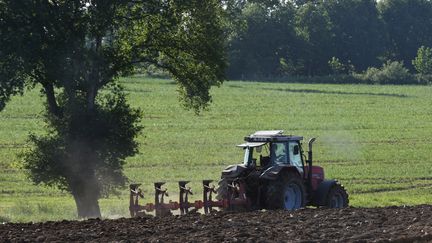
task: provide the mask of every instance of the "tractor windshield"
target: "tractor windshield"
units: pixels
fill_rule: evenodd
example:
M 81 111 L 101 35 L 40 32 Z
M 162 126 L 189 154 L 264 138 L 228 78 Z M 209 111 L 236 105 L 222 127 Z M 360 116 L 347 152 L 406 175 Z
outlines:
M 268 144 L 264 143 L 245 143 L 247 144 L 242 144 L 237 146 L 244 148 L 244 153 L 243 164 L 248 167 L 253 167 L 257 166 L 258 161 L 260 166 L 264 166 L 268 164 L 269 154 Z
M 278 164 L 280 165 L 287 164 L 298 167 L 301 171 L 303 168 L 303 162 L 301 156 L 300 146 L 298 141 L 291 141 L 287 142 L 276 142 L 272 143 L 271 148 L 271 163 L 274 165 Z
M 271 144 L 271 160 L 272 164 L 288 164 L 287 149 L 287 143 L 285 142 L 276 142 Z
M 253 148 L 247 147 L 245 147 L 244 150 L 244 156 L 243 163 L 245 166 L 249 166 L 252 162 L 252 160 Z

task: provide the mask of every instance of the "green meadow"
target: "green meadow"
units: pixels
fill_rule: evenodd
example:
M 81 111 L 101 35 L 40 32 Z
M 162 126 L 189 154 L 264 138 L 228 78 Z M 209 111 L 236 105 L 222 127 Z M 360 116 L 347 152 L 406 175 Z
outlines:
M 125 171 L 131 182 L 141 183 L 146 197 L 143 202 L 151 202 L 153 198 L 153 182 L 166 180 L 171 200 L 177 200 L 177 180 L 189 180 L 195 194 L 193 199 L 200 199 L 202 179 L 218 179 L 224 166 L 242 161 L 242 151 L 234 146 L 243 141 L 243 137 L 257 130 L 283 129 L 285 133 L 305 136 L 305 144 L 310 137 L 318 137 L 314 147 L 315 163 L 325 168 L 326 177 L 339 179 L 350 193 L 350 205 L 357 207 L 373 207 L 395 205 L 411 205 L 432 203 L 432 86 L 334 85 L 227 81 L 221 87 L 212 89 L 213 101 L 208 110 L 197 116 L 191 111 L 184 110 L 179 103 L 175 84 L 169 80 L 151 79 L 138 76 L 120 79 L 128 92 L 131 106 L 142 108 L 144 116 L 142 122 L 144 129 L 140 137 L 140 154 L 128 159 Z M 45 133 L 42 113 L 44 100 L 37 88 L 14 98 L 0 114 L 0 222 L 11 221 L 15 222 L 75 219 L 75 205 L 71 195 L 53 188 L 33 185 L 20 168 L 20 158 L 18 154 L 29 148 L 27 137 L 29 133 L 40 134 Z M 108 218 L 127 217 L 129 200 L 127 187 L 115 195 L 100 200 L 103 216 Z

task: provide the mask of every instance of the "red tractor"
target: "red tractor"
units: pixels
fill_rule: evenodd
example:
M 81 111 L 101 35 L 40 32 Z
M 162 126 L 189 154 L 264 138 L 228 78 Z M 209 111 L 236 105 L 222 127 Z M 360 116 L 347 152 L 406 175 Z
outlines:
M 242 164 L 228 166 L 223 172 L 217 189 L 210 185 L 211 180 L 203 180 L 203 200 L 189 202 L 188 198 L 193 192 L 187 185 L 188 181 L 179 181 L 179 202 L 173 201 L 165 202 L 165 196 L 168 196 L 167 189 L 162 188 L 164 182 L 154 183 L 155 189 L 154 203 L 148 203 L 144 205 L 139 205 L 139 198 L 143 198 L 144 194 L 139 188 L 140 184 L 130 184 L 130 205 L 129 209 L 132 217 L 155 211 L 155 216 L 161 216 L 169 214 L 174 210 L 179 210 L 182 215 L 188 213 L 191 207 L 195 211 L 199 209 L 204 209 L 204 213 L 210 213 L 215 207 L 225 210 L 283 209 L 293 210 L 307 206 L 322 206 L 332 208 L 342 208 L 348 206 L 348 194 L 342 185 L 336 180 L 324 179 L 324 171 L 322 167 L 312 165 L 312 145 L 316 138 L 310 139 L 308 144 L 309 148 L 307 159 L 301 145 L 302 137 L 296 136 L 283 135 L 283 131 L 259 131 L 245 138 L 245 143 L 239 145 L 244 151 L 244 159 Z M 214 201 L 213 194 L 217 194 Z
M 296 136 L 283 135 L 283 131 L 258 131 L 244 139 L 245 143 L 239 145 L 244 151 L 244 160 L 242 164 L 232 165 L 223 170 L 216 197 L 220 200 L 232 200 L 239 197 L 247 199 L 247 203 L 231 204 L 233 209 L 243 208 L 256 209 L 284 209 L 291 210 L 309 206 L 322 206 L 332 208 L 348 207 L 348 194 L 342 185 L 336 180 L 324 178 L 324 171 L 322 167 L 313 165 L 312 154 L 312 145 L 316 138 L 310 139 L 308 144 L 309 148 L 307 159 L 301 145 L 302 137 Z

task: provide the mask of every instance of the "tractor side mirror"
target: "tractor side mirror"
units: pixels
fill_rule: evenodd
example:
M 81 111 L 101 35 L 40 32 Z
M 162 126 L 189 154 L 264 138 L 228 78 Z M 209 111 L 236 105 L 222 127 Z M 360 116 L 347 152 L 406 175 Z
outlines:
M 299 153 L 299 146 L 297 145 L 295 145 L 293 149 L 293 153 L 294 155 L 298 155 Z

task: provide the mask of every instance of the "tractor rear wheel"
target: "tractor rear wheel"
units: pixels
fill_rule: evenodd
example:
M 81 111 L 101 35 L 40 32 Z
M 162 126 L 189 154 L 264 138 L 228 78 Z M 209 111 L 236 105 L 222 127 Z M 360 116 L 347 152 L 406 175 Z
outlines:
M 295 173 L 287 173 L 282 175 L 275 181 L 270 182 L 267 189 L 266 198 L 266 205 L 268 209 L 278 209 L 293 210 L 301 208 L 305 206 L 306 197 L 305 188 L 302 180 L 300 176 Z
M 216 199 L 219 200 L 227 199 L 228 197 L 228 184 L 229 184 L 226 178 L 223 178 L 218 182 L 218 186 L 216 190 Z
M 344 187 L 338 183 L 335 184 L 335 185 L 331 187 L 327 196 L 326 205 L 326 207 L 331 208 L 343 208 L 348 207 L 349 199 L 348 200 L 348 195 Z
M 218 187 L 216 190 L 217 196 L 216 194 L 216 199 L 220 201 L 221 200 L 233 200 L 239 197 L 238 192 L 237 192 L 232 188 L 229 186 L 238 186 L 238 184 L 234 182 L 234 183 L 225 178 L 222 178 L 218 183 Z M 248 210 L 248 206 L 244 205 L 231 205 L 227 208 L 220 208 L 221 211 L 232 211 L 241 212 L 246 211 Z

